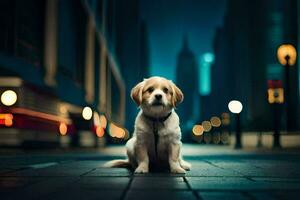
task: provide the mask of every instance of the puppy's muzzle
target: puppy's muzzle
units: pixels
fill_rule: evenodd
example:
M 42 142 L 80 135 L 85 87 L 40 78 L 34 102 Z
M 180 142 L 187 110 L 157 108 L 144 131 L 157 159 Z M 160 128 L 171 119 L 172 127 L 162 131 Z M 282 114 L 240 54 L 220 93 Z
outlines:
M 155 94 L 154 98 L 155 97 L 154 103 L 153 101 L 152 106 L 162 106 L 163 104 L 161 100 L 162 100 L 162 95 L 160 94 Z

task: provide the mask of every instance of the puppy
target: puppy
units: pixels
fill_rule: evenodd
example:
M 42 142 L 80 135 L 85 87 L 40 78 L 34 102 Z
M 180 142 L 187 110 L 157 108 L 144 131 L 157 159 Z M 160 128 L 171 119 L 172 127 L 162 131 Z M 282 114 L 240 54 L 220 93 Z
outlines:
M 134 135 L 127 141 L 126 146 L 128 160 L 117 160 L 111 161 L 105 164 L 106 167 L 121 167 L 130 166 L 135 169 L 135 173 L 149 173 L 149 164 L 156 166 L 168 166 L 172 173 L 184 173 L 191 168 L 191 165 L 187 162 L 183 160 L 181 153 L 181 131 L 179 125 L 179 118 L 174 109 L 183 99 L 183 95 L 180 89 L 171 81 L 161 77 L 151 77 L 137 84 L 131 91 L 131 97 L 140 109 L 135 121 Z

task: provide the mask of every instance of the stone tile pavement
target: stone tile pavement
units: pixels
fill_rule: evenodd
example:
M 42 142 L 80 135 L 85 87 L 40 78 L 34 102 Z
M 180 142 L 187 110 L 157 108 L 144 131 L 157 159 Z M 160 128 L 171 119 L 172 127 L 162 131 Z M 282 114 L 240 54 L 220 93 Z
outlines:
M 188 155 L 186 160 L 190 161 L 194 167 L 186 175 L 165 173 L 133 174 L 129 169 L 115 168 L 111 169 L 103 168 L 102 164 L 107 160 L 119 157 L 118 156 L 102 155 L 100 151 L 83 154 L 76 152 L 69 152 L 65 154 L 60 153 L 48 154 L 50 153 L 36 154 L 26 153 L 19 155 L 0 155 L 0 199 L 65 199 L 145 199 L 173 199 L 248 199 L 299 199 L 300 191 L 300 152 L 290 152 L 284 153 L 280 152 L 262 153 L 254 152 L 228 153 L 224 154 Z

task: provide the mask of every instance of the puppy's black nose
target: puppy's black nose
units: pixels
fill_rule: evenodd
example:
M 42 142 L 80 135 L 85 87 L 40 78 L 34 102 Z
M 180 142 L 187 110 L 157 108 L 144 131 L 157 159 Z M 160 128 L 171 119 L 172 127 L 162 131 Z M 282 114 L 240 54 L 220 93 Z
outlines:
M 157 94 L 156 93 L 155 98 L 158 100 L 162 99 L 162 95 L 161 94 Z

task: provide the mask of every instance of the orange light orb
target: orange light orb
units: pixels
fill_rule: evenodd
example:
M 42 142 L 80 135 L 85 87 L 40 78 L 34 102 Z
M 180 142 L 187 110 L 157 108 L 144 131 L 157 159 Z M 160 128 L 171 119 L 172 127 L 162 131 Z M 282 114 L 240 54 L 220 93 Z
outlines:
M 96 129 L 96 133 L 97 137 L 99 137 L 100 138 L 104 136 L 104 129 L 101 127 L 99 125 Z
M 290 44 L 284 44 L 280 46 L 277 51 L 277 57 L 281 65 L 286 65 L 288 60 L 288 65 L 291 66 L 292 66 L 296 63 L 297 53 L 297 52 L 294 46 Z M 288 55 L 289 59 L 287 60 L 286 58 Z
M 8 127 L 12 126 L 13 124 L 13 115 L 11 114 L 5 114 L 4 117 L 4 125 Z
M 195 125 L 192 130 L 192 131 L 194 135 L 199 136 L 203 134 L 204 130 L 204 129 L 202 125 Z
M 119 127 L 113 123 L 110 123 L 109 130 L 110 135 L 113 137 L 120 138 L 120 139 L 125 137 L 125 130 Z
M 215 116 L 213 116 L 210 120 L 212 126 L 215 127 L 220 127 L 221 125 L 221 121 L 219 117 Z
M 67 129 L 68 131 L 67 125 L 63 122 L 61 122 L 59 126 L 59 133 L 64 136 L 65 135 L 67 134 Z
M 5 126 L 9 127 L 13 125 L 13 120 L 11 119 L 5 119 L 4 123 L 5 125 Z

